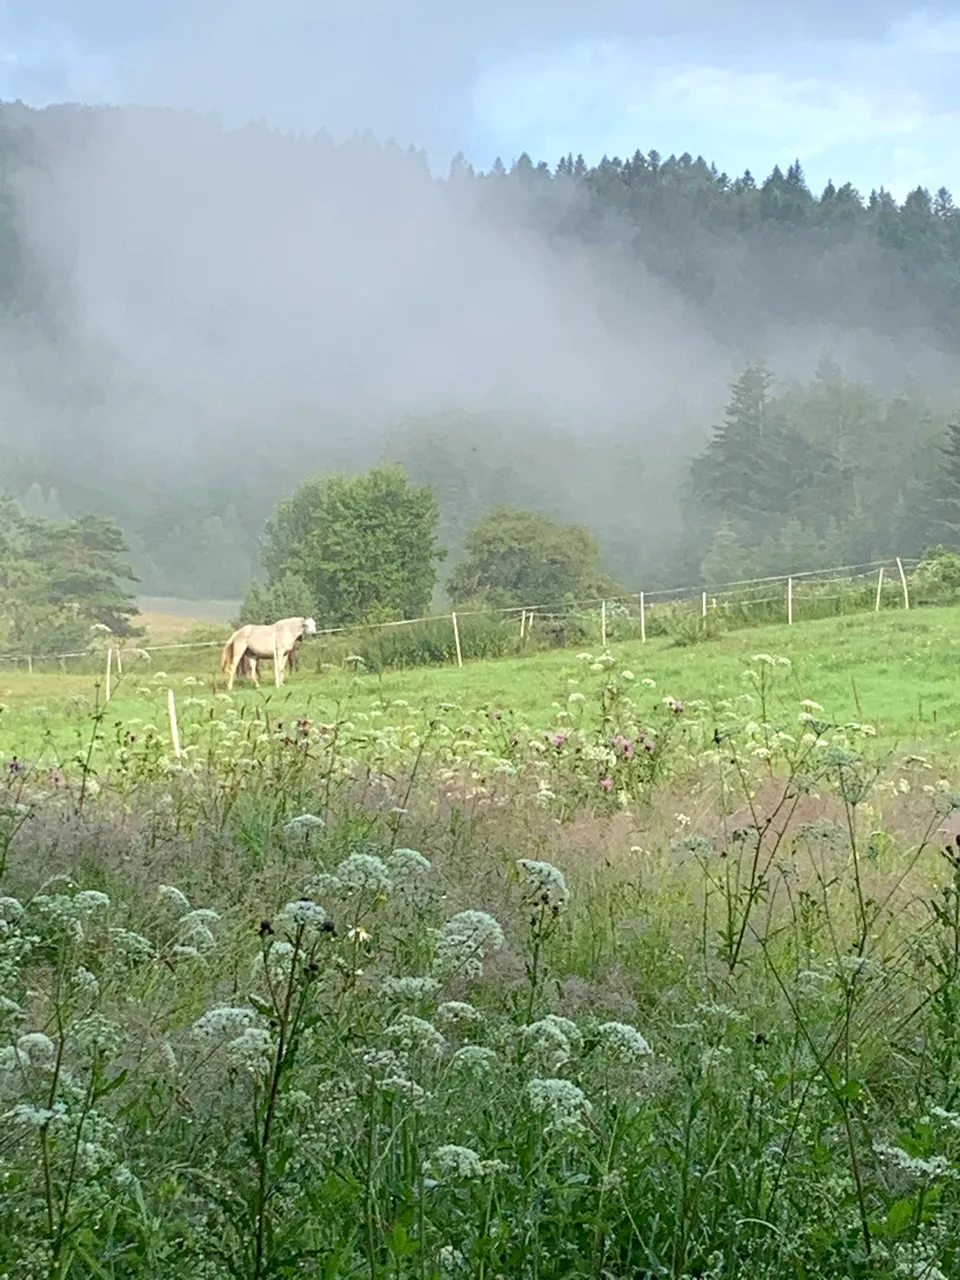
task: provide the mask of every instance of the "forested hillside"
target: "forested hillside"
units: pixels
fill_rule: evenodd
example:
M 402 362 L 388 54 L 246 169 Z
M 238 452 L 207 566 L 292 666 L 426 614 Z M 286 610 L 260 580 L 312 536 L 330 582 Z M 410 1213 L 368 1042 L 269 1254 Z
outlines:
M 456 567 L 466 526 L 498 504 L 527 507 L 595 529 L 610 572 L 627 585 L 663 585 L 912 554 L 959 526 L 944 443 L 960 394 L 960 217 L 947 190 L 914 192 L 900 205 L 884 192 L 858 193 L 838 180 L 813 194 L 797 163 L 763 178 L 726 176 L 704 160 L 646 152 L 589 167 L 578 157 L 476 173 L 460 157 L 437 179 L 422 154 L 364 137 L 336 146 L 326 135 L 291 137 L 259 125 L 229 132 L 207 117 L 140 109 L 30 108 L 0 107 L 0 483 L 33 517 L 100 513 L 121 523 L 146 592 L 238 597 L 257 570 L 257 541 L 269 512 L 306 474 L 395 460 L 438 492 L 448 571 Z

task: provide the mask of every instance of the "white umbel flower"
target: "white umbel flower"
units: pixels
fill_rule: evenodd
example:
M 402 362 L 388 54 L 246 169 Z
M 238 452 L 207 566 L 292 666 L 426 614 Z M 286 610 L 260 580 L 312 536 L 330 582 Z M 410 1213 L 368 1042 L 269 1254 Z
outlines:
M 534 1078 L 528 1083 L 527 1090 L 533 1113 L 545 1117 L 547 1130 L 574 1133 L 581 1129 L 584 1115 L 589 1114 L 592 1109 L 582 1090 L 570 1081 L 560 1078 Z
M 523 876 L 532 899 L 544 905 L 561 908 L 567 904 L 569 895 L 564 875 L 560 869 L 548 862 L 522 858 L 516 861 L 516 866 Z
M 617 1021 L 601 1024 L 598 1030 L 601 1043 L 610 1055 L 625 1064 L 633 1064 L 643 1060 L 651 1055 L 652 1051 L 648 1042 L 633 1026 Z

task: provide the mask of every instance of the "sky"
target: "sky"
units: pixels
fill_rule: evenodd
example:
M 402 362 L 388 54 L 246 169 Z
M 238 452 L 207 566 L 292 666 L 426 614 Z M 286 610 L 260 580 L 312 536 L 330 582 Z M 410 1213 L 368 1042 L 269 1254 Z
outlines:
M 41 105 L 57 100 L 136 101 L 214 111 L 229 125 L 260 117 L 281 128 L 314 132 L 323 126 L 338 137 L 363 128 L 426 148 L 438 171 L 458 149 L 484 169 L 499 154 L 508 164 L 522 152 L 553 163 L 569 150 L 594 162 L 604 154 L 625 156 L 636 150 L 700 154 L 732 175 L 800 160 L 812 188 L 848 180 L 864 192 L 882 185 L 900 197 L 917 185 L 960 189 L 960 104 L 953 88 L 960 72 L 960 13 L 955 0 L 919 7 L 896 0 L 778 0 L 589 0 L 405 0 L 106 0 L 0 0 L 0 97 Z

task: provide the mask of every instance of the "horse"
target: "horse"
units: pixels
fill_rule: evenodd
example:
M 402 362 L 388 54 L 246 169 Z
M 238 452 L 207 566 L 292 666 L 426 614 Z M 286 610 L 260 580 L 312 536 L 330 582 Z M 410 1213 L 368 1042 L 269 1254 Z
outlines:
M 257 675 L 257 661 L 271 659 L 275 662 L 275 679 L 279 688 L 291 651 L 304 635 L 316 635 L 317 628 L 314 618 L 293 617 L 282 619 L 270 625 L 248 625 L 240 627 L 231 635 L 223 649 L 221 657 L 221 669 L 225 675 L 229 673 L 228 688 L 232 689 L 237 670 L 243 665 L 244 672 L 250 675 L 255 685 L 259 686 Z
M 244 653 L 237 668 L 237 674 L 248 676 L 259 688 L 258 671 L 258 659 L 249 648 Z M 299 653 L 302 641 L 298 639 L 288 654 L 286 666 L 289 671 L 296 671 L 299 665 Z

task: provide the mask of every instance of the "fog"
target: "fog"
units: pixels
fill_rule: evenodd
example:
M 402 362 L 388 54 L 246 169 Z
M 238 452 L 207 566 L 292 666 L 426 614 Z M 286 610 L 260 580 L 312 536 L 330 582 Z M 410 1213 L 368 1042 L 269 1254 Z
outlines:
M 518 220 L 506 226 L 483 214 L 471 197 L 431 178 L 424 163 L 397 150 L 385 163 L 373 148 L 287 141 L 254 128 L 219 137 L 212 128 L 119 112 L 96 119 L 89 140 L 61 160 L 54 191 L 45 191 L 35 217 L 46 256 L 69 270 L 77 288 L 74 323 L 87 339 L 105 343 L 163 391 L 246 406 L 251 398 L 323 405 L 381 419 L 453 407 L 527 410 L 597 427 L 636 407 L 635 386 L 640 379 L 651 410 L 686 393 L 684 371 L 697 366 L 712 391 L 728 376 L 729 363 L 689 309 L 649 276 L 636 280 L 629 301 L 605 288 L 588 254 L 550 246 Z
M 463 10 L 421 0 L 401 8 L 383 3 L 202 3 L 172 5 L 168 23 L 116 70 L 107 95 L 153 106 L 88 112 L 49 127 L 45 161 L 18 188 L 33 251 L 57 285 L 56 323 L 69 351 L 60 403 L 31 406 L 37 436 L 82 459 L 73 478 L 72 501 L 118 509 L 117 488 L 135 490 L 159 518 L 176 490 L 251 502 L 251 547 L 266 507 L 302 475 L 318 467 L 367 464 L 382 456 L 392 429 L 413 415 L 448 415 L 450 442 L 474 449 L 470 415 L 497 415 L 511 423 L 498 465 L 511 469 L 509 434 L 552 427 L 591 449 L 628 430 L 633 448 L 651 460 L 635 524 L 652 536 L 676 521 L 676 502 L 662 482 L 705 437 L 744 358 L 764 356 L 783 377 L 808 376 L 826 347 L 854 374 L 890 388 L 912 375 L 939 389 L 957 385 L 957 363 L 921 313 L 874 325 L 846 314 L 841 296 L 830 313 L 777 314 L 748 296 L 776 291 L 744 249 L 713 252 L 704 269 L 714 283 L 698 301 L 644 268 L 632 248 L 638 229 L 610 209 L 584 236 L 574 233 L 584 212 L 576 185 L 554 186 L 545 202 L 536 178 L 503 196 L 492 181 L 446 180 L 448 162 L 472 132 L 463 87 L 485 59 L 529 46 L 546 28 L 554 41 L 583 30 L 585 9 L 571 0 Z M 664 36 L 690 30 L 721 48 L 731 35 L 707 4 L 629 6 L 604 0 L 590 12 L 597 25 Z M 579 488 L 569 452 L 540 458 L 522 483 L 555 509 Z M 779 15 L 783 33 L 829 17 L 829 8 L 796 5 Z M 602 517 L 605 498 L 596 486 L 576 499 L 578 518 Z M 765 7 L 743 0 L 733 17 L 764 22 Z M 31 477 L 52 482 L 49 461 L 35 455 Z

